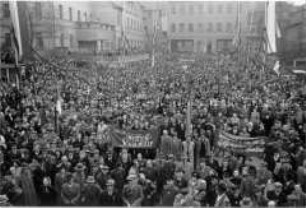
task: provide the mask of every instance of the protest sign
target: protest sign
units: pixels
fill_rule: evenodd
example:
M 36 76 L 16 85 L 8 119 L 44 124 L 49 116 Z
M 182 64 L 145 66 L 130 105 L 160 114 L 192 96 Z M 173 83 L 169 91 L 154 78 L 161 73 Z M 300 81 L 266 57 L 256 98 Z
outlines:
M 255 155 L 264 153 L 265 137 L 253 137 L 255 138 L 250 137 L 238 136 L 226 133 L 227 132 L 220 132 L 219 136 L 219 140 L 217 144 L 218 144 L 219 148 L 224 149 L 230 150 L 236 153 L 240 153 L 242 154 L 244 153 L 250 155 Z
M 149 130 L 122 130 L 112 127 L 109 132 L 110 141 L 112 142 L 112 146 L 115 147 L 136 148 L 156 148 L 157 146 L 158 137 L 158 133 L 157 129 Z

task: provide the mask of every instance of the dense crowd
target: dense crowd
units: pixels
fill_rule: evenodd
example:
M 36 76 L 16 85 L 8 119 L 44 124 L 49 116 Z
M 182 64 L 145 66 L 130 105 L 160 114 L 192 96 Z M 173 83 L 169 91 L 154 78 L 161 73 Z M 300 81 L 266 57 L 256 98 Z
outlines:
M 270 69 L 262 70 L 252 62 L 246 66 L 229 57 L 211 57 L 198 59 L 189 66 L 183 67 L 176 57 L 166 59 L 151 68 L 149 62 L 137 63 L 125 68 L 109 69 L 91 65 L 80 67 L 64 65 L 60 62 L 35 64 L 20 85 L 1 83 L 0 94 L 0 177 L 0 202 L 16 205 L 73 206 L 238 206 L 306 206 L 306 120 L 304 87 L 306 78 L 282 75 L 278 78 Z M 109 130 L 115 127 L 123 131 L 134 130 L 158 130 L 158 147 L 153 149 L 122 147 L 115 147 L 109 138 Z M 220 131 L 246 138 L 264 137 L 266 145 L 262 154 L 250 155 L 243 151 L 237 152 L 232 148 L 222 149 L 218 145 Z M 191 122 L 187 122 L 188 108 L 189 102 Z

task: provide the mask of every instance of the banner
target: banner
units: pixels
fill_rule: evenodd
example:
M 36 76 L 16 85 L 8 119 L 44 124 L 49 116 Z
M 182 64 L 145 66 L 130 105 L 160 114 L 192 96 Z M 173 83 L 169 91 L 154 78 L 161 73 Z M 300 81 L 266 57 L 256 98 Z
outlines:
M 111 141 L 113 147 L 137 148 L 148 148 L 148 149 L 157 147 L 158 137 L 158 131 L 157 129 L 149 130 L 122 130 L 115 128 L 111 128 L 109 132 L 109 141 Z
M 254 155 L 261 154 L 264 152 L 265 141 L 265 137 L 253 137 L 255 138 L 241 136 L 237 136 L 229 134 L 225 132 L 221 132 L 219 135 L 218 146 L 220 147 L 218 148 L 230 150 L 236 153 L 242 153 Z

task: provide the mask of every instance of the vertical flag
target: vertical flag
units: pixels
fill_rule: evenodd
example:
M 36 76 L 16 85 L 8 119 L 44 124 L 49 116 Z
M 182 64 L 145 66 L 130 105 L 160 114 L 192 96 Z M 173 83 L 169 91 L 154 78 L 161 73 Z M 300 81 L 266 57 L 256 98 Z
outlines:
M 237 9 L 236 24 L 236 32 L 234 37 L 233 40 L 232 44 L 236 47 L 238 47 L 240 43 L 241 31 L 241 7 L 240 3 L 242 2 L 238 1 L 237 2 Z
M 186 120 L 186 135 L 191 135 L 192 131 L 191 124 L 191 98 L 189 98 L 187 105 Z
M 275 53 L 277 52 L 276 29 L 276 21 L 275 4 L 275 0 L 270 0 L 267 4 L 267 13 L 266 22 L 266 26 L 267 48 L 266 47 L 267 53 Z
M 57 87 L 57 99 L 56 106 L 56 110 L 60 116 L 62 113 L 62 101 L 60 93 L 60 86 L 62 86 L 58 84 Z
M 12 0 L 13 1 L 9 1 L 9 7 L 11 19 L 11 35 L 12 43 L 15 53 L 15 60 L 18 61 L 27 59 L 31 58 L 32 53 L 33 31 L 32 26 L 32 22 L 27 7 L 27 2 Z
M 277 60 L 274 65 L 273 70 L 276 72 L 279 77 L 280 74 L 280 64 L 278 60 Z
M 15 53 L 15 57 L 16 65 L 20 59 L 21 58 L 23 53 L 22 50 L 21 36 L 20 32 L 19 13 L 17 2 L 18 1 L 13 0 L 11 1 L 9 1 L 9 7 L 11 19 L 11 35 L 12 43 Z

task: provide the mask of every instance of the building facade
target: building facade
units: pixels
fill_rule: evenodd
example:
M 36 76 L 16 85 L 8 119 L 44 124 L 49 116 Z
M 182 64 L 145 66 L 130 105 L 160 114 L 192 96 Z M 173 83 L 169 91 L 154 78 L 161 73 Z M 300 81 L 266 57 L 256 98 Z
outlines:
M 257 6 L 256 2 L 250 3 L 246 2 L 230 1 L 222 2 L 218 1 L 212 2 L 214 1 L 189 2 L 169 2 L 168 7 L 169 18 L 168 31 L 168 38 L 169 36 L 172 51 L 183 52 L 210 52 L 224 50 L 229 50 L 232 46 L 232 42 L 237 30 L 238 22 L 242 26 L 241 31 L 241 35 L 246 37 L 253 36 L 258 36 L 258 29 L 250 27 L 256 25 L 254 19 L 255 19 Z M 247 34 L 245 30 L 249 30 Z
M 298 6 L 293 5 L 286 2 L 278 2 L 276 7 L 278 16 L 278 21 L 280 25 L 282 36 L 280 39 L 278 44 L 280 51 L 283 55 L 283 57 L 290 61 L 295 58 L 304 57 L 306 56 L 306 4 Z
M 50 1 L 44 2 L 27 2 L 25 8 L 30 17 L 32 34 L 32 47 L 39 51 L 47 51 L 56 48 L 63 49 L 71 52 L 88 53 L 98 53 L 121 50 L 125 46 L 128 50 L 143 49 L 145 38 L 143 18 L 144 6 L 139 2 L 126 1 L 118 2 L 114 1 L 98 2 Z M 0 48 L 10 45 L 10 25 L 11 27 L 9 4 L 7 0 L 0 2 Z

